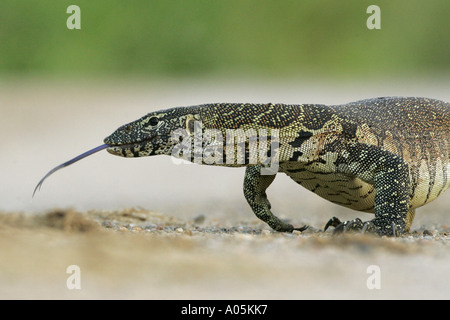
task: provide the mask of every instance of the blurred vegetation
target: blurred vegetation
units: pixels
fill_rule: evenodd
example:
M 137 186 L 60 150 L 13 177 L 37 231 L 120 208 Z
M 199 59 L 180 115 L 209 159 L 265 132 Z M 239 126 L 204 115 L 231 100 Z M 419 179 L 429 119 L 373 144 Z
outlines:
M 21 0 L 0 0 L 0 75 L 29 74 L 66 76 L 105 75 L 125 76 L 136 75 L 150 76 L 209 75 L 238 75 L 243 74 L 273 76 L 332 75 L 387 75 L 432 73 L 436 72 L 448 74 L 450 70 L 450 0 L 417 1 L 401 1 L 379 0 L 375 1 L 355 0 L 340 1 L 330 0 L 279 1 L 253 0 L 44 0 L 39 1 Z M 381 30 L 369 30 L 366 26 L 367 6 L 375 4 L 381 7 Z M 73 3 L 81 8 L 81 30 L 67 30 L 67 7 Z

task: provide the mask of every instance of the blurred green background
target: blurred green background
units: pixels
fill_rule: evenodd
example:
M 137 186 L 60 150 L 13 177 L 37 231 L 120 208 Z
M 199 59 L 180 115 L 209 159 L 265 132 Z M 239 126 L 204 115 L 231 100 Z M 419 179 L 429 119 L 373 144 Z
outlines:
M 229 0 L 43 0 L 39 1 L 1 0 L 0 5 L 0 76 L 20 75 L 73 76 L 159 77 L 164 76 L 236 76 L 245 75 L 267 77 L 342 76 L 386 76 L 434 74 L 448 74 L 450 67 L 450 0 L 418 1 L 332 1 L 310 0 L 303 1 Z M 376 3 L 381 9 L 381 30 L 370 30 L 366 27 L 367 7 Z M 81 30 L 67 30 L 67 7 L 72 4 L 78 5 L 81 10 Z

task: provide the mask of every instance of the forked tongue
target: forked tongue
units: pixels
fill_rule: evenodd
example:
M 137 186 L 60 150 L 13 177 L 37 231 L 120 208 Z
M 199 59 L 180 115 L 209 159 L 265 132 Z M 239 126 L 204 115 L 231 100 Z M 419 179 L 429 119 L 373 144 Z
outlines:
M 32 196 L 34 197 L 34 195 L 39 188 L 39 191 L 41 187 L 46 178 L 47 178 L 52 174 L 58 170 L 65 167 L 70 165 L 86 157 L 104 149 L 109 147 L 111 146 L 107 144 L 103 144 L 84 153 L 50 170 L 39 182 L 35 188 Z

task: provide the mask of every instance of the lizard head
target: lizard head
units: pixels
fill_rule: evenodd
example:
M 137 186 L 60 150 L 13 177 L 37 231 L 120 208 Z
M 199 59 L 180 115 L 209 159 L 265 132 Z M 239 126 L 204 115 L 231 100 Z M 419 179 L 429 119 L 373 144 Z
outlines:
M 186 124 L 189 118 L 192 117 L 193 107 L 180 108 L 182 107 L 153 112 L 137 120 L 120 127 L 108 137 L 104 139 L 104 143 L 108 145 L 107 151 L 112 154 L 124 157 L 139 157 L 164 154 L 169 156 L 174 146 L 179 143 L 179 139 L 174 138 L 173 134 L 175 130 L 182 130 L 186 129 Z
M 76 162 L 88 156 L 105 149 L 112 154 L 127 157 L 138 157 L 162 154 L 170 155 L 172 148 L 180 142 L 179 136 L 172 134 L 178 130 L 184 131 L 181 135 L 192 134 L 193 119 L 199 119 L 199 115 L 195 106 L 185 108 L 176 108 L 150 113 L 143 117 L 135 121 L 120 127 L 112 134 L 104 139 L 104 144 L 88 151 L 54 168 L 50 171 L 42 178 L 34 189 L 33 196 L 47 178 L 55 172 Z

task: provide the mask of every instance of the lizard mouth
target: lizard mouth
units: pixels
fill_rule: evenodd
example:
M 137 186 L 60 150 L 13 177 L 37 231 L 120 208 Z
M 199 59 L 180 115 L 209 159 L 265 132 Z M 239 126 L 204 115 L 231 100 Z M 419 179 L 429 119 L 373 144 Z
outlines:
M 153 139 L 147 139 L 137 142 L 122 144 L 108 144 L 107 151 L 111 154 L 124 157 L 139 157 L 149 153 L 149 143 Z
M 109 137 L 104 139 L 104 143 L 108 145 L 108 149 L 107 150 L 110 148 L 115 148 L 124 149 L 134 147 L 142 146 L 153 140 L 153 138 L 151 137 L 144 139 L 136 141 L 125 143 L 117 142 L 115 143 L 110 140 Z

